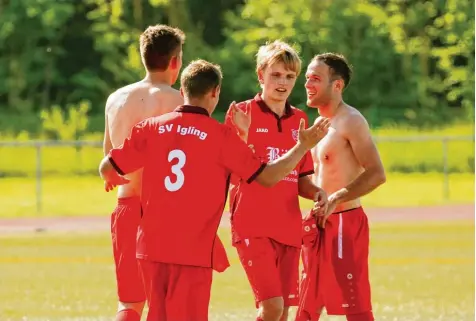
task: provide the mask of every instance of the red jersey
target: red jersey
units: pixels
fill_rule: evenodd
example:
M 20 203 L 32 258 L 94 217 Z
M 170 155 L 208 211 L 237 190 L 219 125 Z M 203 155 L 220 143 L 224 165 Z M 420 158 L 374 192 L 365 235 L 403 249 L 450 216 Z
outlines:
M 311 154 L 309 151 L 298 165 L 291 173 L 272 188 L 266 188 L 256 183 L 246 184 L 237 177 L 232 177 L 232 189 L 230 195 L 230 206 L 233 241 L 237 242 L 243 239 L 257 237 L 266 237 L 271 238 L 281 243 L 297 247 L 301 247 L 301 233 L 302 217 L 299 205 L 298 178 L 315 173 Z M 296 144 L 298 137 L 300 119 L 304 117 L 307 127 L 308 117 L 304 112 L 286 103 L 285 113 L 281 118 L 271 111 L 258 93 L 254 99 L 239 103 L 238 107 L 251 113 L 251 125 L 249 129 L 247 145 L 252 145 L 256 154 L 264 162 L 269 162 L 275 160 L 284 154 Z M 230 115 L 228 112 L 225 122 L 233 128 Z
M 180 106 L 174 112 L 142 121 L 133 128 L 130 135 L 119 148 L 111 150 L 108 158 L 119 174 L 126 174 L 143 167 L 142 190 L 142 198 L 143 214 L 138 232 L 137 257 L 142 259 L 159 262 L 206 267 L 213 267 L 214 252 L 220 245 L 216 235 L 226 200 L 230 174 L 234 173 L 246 181 L 252 182 L 265 166 L 236 134 L 233 130 L 210 117 L 205 109 L 192 106 Z

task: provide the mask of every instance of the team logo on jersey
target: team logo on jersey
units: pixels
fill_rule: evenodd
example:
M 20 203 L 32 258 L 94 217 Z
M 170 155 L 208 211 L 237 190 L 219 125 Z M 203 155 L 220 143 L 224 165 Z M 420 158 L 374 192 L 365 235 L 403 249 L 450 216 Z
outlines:
M 292 137 L 297 143 L 298 141 L 298 135 L 299 131 L 297 129 L 293 129 L 291 130 L 292 132 Z
M 281 153 L 279 148 L 271 147 L 267 147 L 268 154 L 267 152 L 268 160 L 268 162 L 271 162 L 279 158 Z

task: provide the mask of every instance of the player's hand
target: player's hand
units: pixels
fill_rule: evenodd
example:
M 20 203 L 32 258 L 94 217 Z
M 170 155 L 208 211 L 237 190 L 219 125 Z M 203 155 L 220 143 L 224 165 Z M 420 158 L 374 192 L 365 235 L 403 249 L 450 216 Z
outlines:
M 333 213 L 337 205 L 337 202 L 333 195 L 329 195 L 327 206 L 326 210 L 321 212 L 317 213 L 317 221 L 318 225 L 322 228 L 324 228 L 327 220 L 329 216 Z
M 313 147 L 327 134 L 330 123 L 329 119 L 321 117 L 315 122 L 316 123 L 307 129 L 304 129 L 305 122 L 302 118 L 300 122 L 299 133 L 299 141 L 306 149 L 310 149 Z
M 251 124 L 251 114 L 249 111 L 245 112 L 238 108 L 235 101 L 234 101 L 230 104 L 231 116 L 231 120 L 233 124 L 237 130 L 240 136 L 247 136 L 248 134 L 249 128 Z
M 107 174 L 103 175 L 105 191 L 107 192 L 112 191 L 115 187 L 120 185 L 124 185 L 130 182 L 130 181 L 122 176 L 120 176 L 117 172 L 113 170 L 114 171 L 109 171 Z
M 324 214 L 322 213 L 326 213 L 328 205 L 328 199 L 327 194 L 323 189 L 319 189 L 319 191 L 315 194 L 314 199 L 315 204 L 311 212 L 313 216 L 320 216 Z

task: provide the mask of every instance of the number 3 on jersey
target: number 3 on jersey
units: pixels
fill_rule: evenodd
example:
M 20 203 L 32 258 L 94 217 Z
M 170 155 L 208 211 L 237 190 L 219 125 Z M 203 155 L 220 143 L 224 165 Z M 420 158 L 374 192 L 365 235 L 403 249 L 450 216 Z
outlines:
M 164 181 L 166 189 L 171 192 L 177 191 L 183 186 L 184 182 L 184 174 L 182 169 L 186 162 L 186 157 L 185 153 L 181 150 L 176 149 L 171 151 L 168 155 L 168 159 L 169 163 L 178 158 L 178 163 L 170 167 L 172 172 L 176 177 L 176 179 L 173 183 L 170 176 L 167 176 Z

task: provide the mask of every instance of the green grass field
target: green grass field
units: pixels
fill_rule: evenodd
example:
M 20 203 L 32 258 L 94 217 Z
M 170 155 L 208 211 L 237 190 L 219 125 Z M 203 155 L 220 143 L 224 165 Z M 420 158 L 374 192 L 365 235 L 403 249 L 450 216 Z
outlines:
M 115 192 L 109 193 L 104 192 L 102 182 L 99 177 L 86 176 L 55 177 L 44 178 L 42 182 L 42 213 L 36 214 L 35 180 L 28 178 L 6 178 L 0 179 L 0 205 L 0 217 L 62 216 L 93 215 L 109 215 L 115 204 Z M 364 205 L 368 207 L 395 207 L 470 203 L 474 203 L 474 174 L 450 174 L 449 181 L 450 194 L 448 200 L 443 199 L 443 176 L 438 173 L 427 173 L 425 174 L 388 174 L 386 184 L 364 198 Z M 305 200 L 301 200 L 302 208 L 306 209 L 312 207 L 312 202 Z
M 474 319 L 474 221 L 459 221 L 457 222 L 387 223 L 372 224 L 371 229 L 371 277 L 374 311 L 377 320 L 396 321 L 433 321 L 448 320 L 469 321 Z M 105 234 L 41 234 L 22 234 L 0 237 L 0 263 L 1 267 L 0 282 L 0 320 L 5 321 L 49 321 L 77 320 L 88 321 L 111 320 L 116 307 L 114 270 L 109 235 Z M 223 274 L 215 274 L 210 309 L 211 321 L 240 320 L 254 320 L 255 311 L 251 292 L 234 250 L 230 245 L 228 229 L 221 229 L 220 233 L 227 247 L 232 267 Z M 320 320 L 344 320 L 336 317 L 324 317 Z

